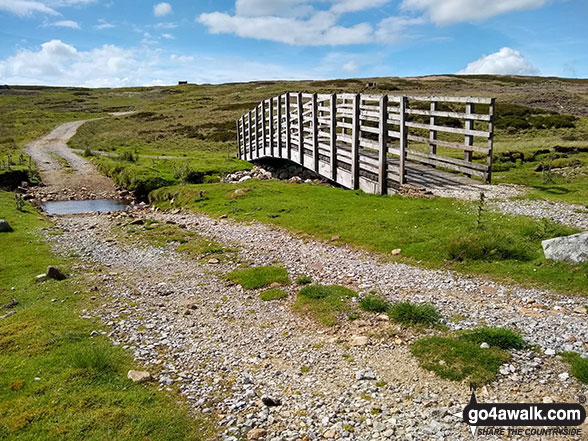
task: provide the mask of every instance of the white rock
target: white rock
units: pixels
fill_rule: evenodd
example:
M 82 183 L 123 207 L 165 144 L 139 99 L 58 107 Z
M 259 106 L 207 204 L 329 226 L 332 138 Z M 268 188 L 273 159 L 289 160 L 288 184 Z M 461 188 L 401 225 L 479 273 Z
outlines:
M 576 234 L 545 240 L 542 243 L 543 250 L 546 258 L 551 260 L 562 261 L 572 263 L 580 263 L 588 261 L 588 231 Z
M 484 342 L 480 345 L 480 348 L 485 349 L 489 349 L 490 347 L 490 345 L 488 343 Z

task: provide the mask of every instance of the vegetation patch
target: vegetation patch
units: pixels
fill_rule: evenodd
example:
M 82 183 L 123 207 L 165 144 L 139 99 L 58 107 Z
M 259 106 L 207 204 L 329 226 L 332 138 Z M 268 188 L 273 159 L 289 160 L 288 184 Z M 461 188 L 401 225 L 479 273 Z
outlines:
M 0 256 L 11 256 L 3 261 L 0 276 L 0 306 L 9 303 L 13 297 L 20 303 L 12 309 L 14 314 L 0 320 L 0 440 L 77 439 L 100 440 L 108 439 L 127 440 L 200 440 L 214 437 L 206 420 L 190 414 L 187 407 L 178 402 L 178 397 L 159 391 L 156 384 L 136 384 L 127 379 L 127 371 L 139 368 L 129 355 L 120 347 L 111 346 L 107 337 L 100 335 L 91 337 L 92 330 L 105 329 L 102 322 L 80 318 L 80 310 L 91 308 L 91 295 L 85 288 L 84 280 L 74 276 L 64 281 L 48 281 L 36 284 L 35 277 L 52 264 L 66 269 L 71 262 L 52 255 L 49 245 L 42 240 L 39 230 L 50 226 L 28 202 L 21 211 L 15 209 L 13 193 L 0 192 L 0 211 L 14 229 L 9 240 L 0 240 Z
M 407 325 L 420 325 L 433 326 L 438 324 L 441 318 L 440 314 L 435 307 L 429 304 L 417 304 L 406 302 L 391 304 L 388 310 L 389 317 L 400 323 Z
M 312 278 L 309 276 L 302 275 L 297 278 L 296 283 L 299 285 L 307 285 L 311 283 L 312 283 Z
M 240 284 L 245 290 L 261 288 L 271 285 L 272 283 L 289 284 L 289 279 L 287 270 L 281 267 L 269 266 L 264 266 L 232 271 L 224 276 L 232 282 Z
M 365 311 L 379 313 L 385 313 L 390 309 L 391 305 L 388 301 L 380 297 L 374 296 L 368 296 L 360 300 L 360 308 Z
M 483 349 L 477 344 L 466 341 L 443 337 L 427 337 L 418 340 L 411 346 L 411 352 L 418 360 L 422 368 L 432 371 L 443 378 L 456 381 L 460 381 L 467 378 L 470 382 L 484 384 L 494 379 L 499 370 L 500 366 L 510 359 L 510 354 L 506 351 L 496 348 Z
M 501 260 L 509 260 L 528 261 L 534 258 L 526 246 L 511 235 L 494 231 L 477 231 L 451 238 L 448 242 L 447 249 L 449 259 L 460 262 L 469 260 L 478 261 L 486 261 L 491 262 Z
M 356 292 L 343 286 L 335 285 L 310 285 L 301 289 L 297 295 L 297 299 L 294 305 L 294 310 L 300 313 L 309 315 L 321 323 L 327 326 L 332 326 L 336 324 L 338 315 L 344 313 L 349 313 L 353 311 L 352 307 L 349 303 L 350 298 L 358 296 Z
M 468 331 L 466 331 L 460 336 L 460 340 L 480 345 L 484 342 L 491 346 L 506 350 L 517 350 L 522 349 L 527 345 L 521 335 L 509 329 L 494 327 L 484 327 Z
M 588 385 L 588 358 L 584 358 L 576 353 L 569 352 L 561 354 L 564 360 L 570 364 L 570 373 L 581 382 Z
M 275 288 L 264 291 L 260 295 L 260 299 L 264 301 L 278 300 L 281 299 L 288 297 L 288 293 L 285 291 L 281 289 Z

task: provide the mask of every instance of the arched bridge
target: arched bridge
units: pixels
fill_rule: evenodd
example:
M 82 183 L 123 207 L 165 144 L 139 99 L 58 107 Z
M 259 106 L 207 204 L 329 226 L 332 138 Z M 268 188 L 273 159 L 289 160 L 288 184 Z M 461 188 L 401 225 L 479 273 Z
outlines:
M 239 157 L 245 160 L 268 158 L 285 158 L 301 165 L 349 189 L 361 189 L 368 193 L 393 193 L 404 184 L 409 183 L 427 188 L 447 182 L 459 185 L 490 183 L 492 162 L 494 99 L 477 97 L 403 96 L 359 94 L 326 94 L 286 93 L 263 101 L 258 106 L 242 116 L 237 122 Z

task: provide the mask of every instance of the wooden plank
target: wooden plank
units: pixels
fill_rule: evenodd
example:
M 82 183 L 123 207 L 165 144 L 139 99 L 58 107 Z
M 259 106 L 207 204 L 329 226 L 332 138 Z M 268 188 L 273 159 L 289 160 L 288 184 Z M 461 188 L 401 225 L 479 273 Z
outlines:
M 291 159 L 291 135 L 290 118 L 291 114 L 290 107 L 290 93 L 285 93 L 285 106 L 286 128 L 286 154 L 287 159 Z
M 445 167 L 447 163 L 458 165 L 466 169 L 474 169 L 484 171 L 486 170 L 486 164 L 475 163 L 460 159 L 441 155 L 428 153 L 418 150 L 411 149 L 407 149 L 407 153 L 409 153 L 414 156 L 417 156 L 437 161 L 440 161 L 437 165 Z
M 337 127 L 337 95 L 333 93 L 330 97 L 330 134 L 329 132 L 330 140 L 330 156 L 331 178 L 335 182 L 337 178 L 337 144 L 336 146 L 337 139 L 337 135 L 336 131 Z
M 277 143 L 278 157 L 282 158 L 282 116 L 281 112 L 282 108 L 281 103 L 281 95 L 277 95 Z
M 487 154 L 489 149 L 475 146 L 466 146 L 466 145 L 454 142 L 439 140 L 438 139 L 432 140 L 429 138 L 422 137 L 415 135 L 409 135 L 408 138 L 411 141 L 420 142 L 425 144 L 429 143 L 433 143 L 438 146 L 442 146 L 460 150 L 464 150 L 468 149 L 473 152 L 477 152 L 483 154 Z
M 408 100 L 419 101 L 430 101 L 460 103 L 469 103 L 467 102 L 478 104 L 491 104 L 491 98 L 475 97 L 464 97 L 432 96 L 408 96 L 406 97 Z
M 269 123 L 270 121 L 269 128 L 270 156 L 274 158 L 274 110 L 273 106 L 274 98 L 273 98 L 269 100 Z
M 314 159 L 313 169 L 315 172 L 319 172 L 319 154 L 318 147 L 319 149 L 318 128 L 318 98 L 316 93 L 312 95 L 312 110 L 313 108 L 312 117 L 312 133 L 313 155 L 313 161 Z
M 489 130 L 490 135 L 488 138 L 488 144 L 487 167 L 486 176 L 485 178 L 487 183 L 490 184 L 492 175 L 493 151 L 494 116 L 495 108 L 495 99 L 493 98 L 490 103 L 489 108 L 489 114 L 490 118 L 488 132 Z
M 407 97 L 402 97 L 400 104 L 400 114 L 401 118 L 400 125 L 400 157 L 399 161 L 400 179 L 399 184 L 404 185 L 406 181 L 406 170 L 405 166 L 406 158 L 406 153 L 408 138 L 408 132 L 406 118 L 406 113 L 405 111 L 408 105 Z
M 483 121 L 489 121 L 489 115 L 484 114 L 466 113 L 443 111 L 433 110 L 407 109 L 407 113 L 410 114 L 428 116 L 446 117 L 462 119 L 467 119 Z M 434 100 L 430 104 L 437 104 Z
M 380 131 L 379 132 L 379 128 L 374 127 L 364 126 L 360 124 L 360 130 L 363 132 L 371 133 L 379 135 Z
M 261 105 L 262 125 L 262 133 L 263 155 L 267 157 L 267 148 L 266 127 L 266 102 L 262 101 Z
M 466 119 L 465 124 L 465 129 L 469 131 L 474 131 L 474 121 L 471 119 Z M 474 139 L 472 135 L 466 134 L 465 137 L 465 144 L 469 147 L 473 146 Z M 468 162 L 472 162 L 472 150 L 464 150 L 464 159 Z M 470 114 L 474 113 L 474 103 L 466 103 L 466 114 Z M 471 177 L 467 173 L 466 176 Z
M 245 128 L 245 117 L 243 116 L 242 115 L 241 122 L 242 120 L 241 131 L 243 142 L 243 155 L 241 158 L 241 159 L 245 159 L 246 155 L 246 151 L 247 145 L 246 147 Z
M 297 103 L 298 125 L 297 123 L 299 142 L 298 140 L 299 154 L 299 161 L 300 165 L 304 166 L 304 157 L 303 150 L 304 136 L 304 132 L 303 128 L 304 120 L 302 114 L 303 110 L 302 109 L 302 94 L 298 92 L 297 97 Z
M 352 145 L 351 158 L 352 162 L 351 166 L 352 168 L 351 173 L 352 185 L 352 189 L 358 189 L 359 183 L 359 154 L 360 122 L 360 111 L 359 107 L 360 101 L 360 95 L 356 94 L 353 98 L 353 110 L 354 108 L 352 135 Z
M 465 135 L 475 136 L 487 138 L 489 136 L 489 132 L 486 131 L 472 130 L 450 127 L 436 125 L 432 126 L 429 124 L 424 124 L 413 122 L 405 122 L 407 127 L 424 129 L 427 130 L 435 130 L 439 132 L 453 133 Z
M 387 193 L 387 157 L 388 147 L 387 124 L 386 125 L 388 104 L 387 95 L 380 96 L 380 113 L 379 118 L 380 122 L 379 127 L 379 162 L 378 185 L 379 192 L 383 195 Z

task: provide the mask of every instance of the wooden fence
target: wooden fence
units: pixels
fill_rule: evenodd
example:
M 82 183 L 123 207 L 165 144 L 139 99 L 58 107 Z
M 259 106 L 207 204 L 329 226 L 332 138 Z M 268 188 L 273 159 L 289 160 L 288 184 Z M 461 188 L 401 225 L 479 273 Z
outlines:
M 262 101 L 258 106 L 245 114 L 237 122 L 238 144 L 238 156 L 246 161 L 268 157 L 286 158 L 350 189 L 361 189 L 369 193 L 387 194 L 405 184 L 410 173 L 420 173 L 413 165 L 427 165 L 444 172 L 448 170 L 479 178 L 490 183 L 492 162 L 494 98 L 431 96 L 427 97 L 356 94 L 324 94 L 287 93 Z

